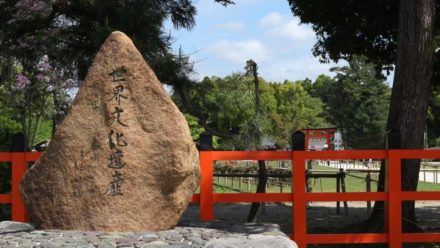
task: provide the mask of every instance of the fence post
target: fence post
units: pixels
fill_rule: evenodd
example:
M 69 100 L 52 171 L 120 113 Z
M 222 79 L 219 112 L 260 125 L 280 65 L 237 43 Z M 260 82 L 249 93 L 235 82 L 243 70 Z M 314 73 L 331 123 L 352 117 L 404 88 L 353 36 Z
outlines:
M 283 183 L 281 179 L 280 182 L 280 193 L 283 193 Z
M 27 151 L 26 142 L 27 144 L 25 136 L 21 133 L 17 133 L 13 135 L 10 149 L 11 155 L 12 186 L 11 199 L 12 197 L 11 206 L 11 220 L 21 222 L 29 222 L 29 217 L 27 213 L 19 192 L 19 184 L 27 169 L 27 165 L 25 159 L 25 153 L 23 153 Z
M 298 247 L 303 248 L 307 247 L 307 243 L 306 236 L 307 232 L 306 225 L 307 220 L 306 213 L 306 180 L 305 157 L 305 135 L 300 130 L 292 134 L 292 177 L 293 211 L 292 216 L 293 220 L 293 235 L 294 239 L 298 246 Z
M 340 174 L 338 173 L 336 177 L 336 192 L 339 193 L 340 193 L 340 185 L 341 181 L 340 178 Z M 336 210 L 337 214 L 340 214 L 340 201 L 337 201 L 336 204 Z
M 207 133 L 200 135 L 200 149 L 199 153 L 200 165 L 201 176 L 200 191 L 200 219 L 203 221 L 210 221 L 214 219 L 213 193 L 213 168 L 212 151 L 210 151 L 212 148 L 212 135 L 206 134 Z
M 402 210 L 400 194 L 401 194 L 401 159 L 399 150 L 401 147 L 401 137 L 399 132 L 395 130 L 391 130 L 387 132 L 386 147 L 388 150 L 388 160 L 386 166 L 386 182 L 385 186 L 389 196 L 385 210 L 387 214 L 386 218 L 389 237 L 389 248 L 400 248 L 402 245 Z
M 371 176 L 370 172 L 368 172 L 366 178 L 366 192 L 371 192 Z M 367 216 L 369 216 L 371 212 L 371 201 L 367 201 Z
M 345 176 L 345 172 L 341 169 L 340 168 L 341 178 L 341 189 L 344 194 L 346 191 Z M 346 215 L 348 215 L 348 205 L 347 201 L 345 201 L 343 202 L 344 206 L 344 210 Z

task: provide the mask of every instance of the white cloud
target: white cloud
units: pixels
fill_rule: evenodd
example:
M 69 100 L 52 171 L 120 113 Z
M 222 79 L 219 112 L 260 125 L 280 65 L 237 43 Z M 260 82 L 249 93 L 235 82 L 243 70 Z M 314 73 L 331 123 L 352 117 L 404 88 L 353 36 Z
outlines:
M 300 25 L 299 19 L 297 18 L 282 15 L 277 12 L 272 12 L 260 19 L 260 26 L 266 29 L 265 35 L 271 38 L 277 39 L 278 38 L 285 38 L 289 39 L 293 41 L 301 41 L 301 42 L 314 40 L 314 32 L 309 28 L 303 25 Z
M 245 30 L 245 24 L 242 22 L 237 22 L 232 21 L 224 23 L 223 23 L 219 25 L 220 28 L 226 31 L 233 32 L 240 32 L 244 30 Z
M 293 59 L 286 59 L 272 63 L 263 64 L 259 66 L 261 74 L 266 80 L 282 82 L 286 79 L 291 80 L 297 80 L 304 79 L 307 77 L 313 80 L 322 73 L 327 75 L 334 76 L 334 73 L 329 72 L 329 68 L 337 66 L 342 66 L 347 63 L 344 60 L 337 64 L 334 63 L 326 64 L 319 63 L 318 59 L 313 57 L 298 57 Z
M 247 60 L 250 59 L 261 62 L 268 60 L 270 57 L 269 51 L 267 49 L 264 44 L 257 40 L 237 41 L 232 41 L 223 39 L 216 42 L 209 46 L 206 50 L 211 53 L 223 59 L 238 65 L 244 65 Z
M 277 12 L 272 12 L 267 15 L 263 17 L 260 21 L 261 26 L 265 28 L 270 28 L 275 26 L 279 26 L 285 23 L 286 18 Z

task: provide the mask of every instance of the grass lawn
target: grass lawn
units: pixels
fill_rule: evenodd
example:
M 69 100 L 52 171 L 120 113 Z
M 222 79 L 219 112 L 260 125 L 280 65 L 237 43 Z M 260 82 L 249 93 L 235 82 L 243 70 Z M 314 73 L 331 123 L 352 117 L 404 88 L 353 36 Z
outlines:
M 241 189 L 240 186 L 240 178 L 234 178 L 233 184 L 231 178 L 214 178 L 214 192 L 219 193 L 223 193 L 256 192 L 256 180 L 250 180 L 249 184 L 247 178 L 242 178 Z M 349 172 L 345 178 L 346 192 L 366 192 L 366 179 L 367 173 L 353 173 Z M 336 178 L 310 178 L 309 183 L 312 188 L 312 192 L 336 192 Z M 440 191 L 440 184 L 429 183 L 425 182 L 419 182 L 418 191 Z M 281 192 L 280 185 L 279 183 L 270 183 L 266 191 L 272 193 L 277 193 Z M 371 174 L 371 191 L 375 192 L 377 188 L 377 178 L 378 174 Z M 331 172 L 337 172 L 337 169 L 320 166 L 314 166 L 314 169 L 319 170 L 327 170 Z M 291 192 L 291 187 L 290 183 L 283 183 L 283 193 Z

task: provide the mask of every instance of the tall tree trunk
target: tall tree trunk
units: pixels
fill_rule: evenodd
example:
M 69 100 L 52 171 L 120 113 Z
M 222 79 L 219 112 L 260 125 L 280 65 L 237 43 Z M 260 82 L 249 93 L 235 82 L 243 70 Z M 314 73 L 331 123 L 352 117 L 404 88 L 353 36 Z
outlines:
M 262 132 L 261 134 L 260 111 L 261 111 L 260 104 L 260 89 L 258 76 L 257 69 L 257 65 L 253 60 L 249 60 L 246 67 L 247 70 L 247 74 L 251 75 L 254 79 L 255 95 L 255 139 L 254 139 L 257 150 L 261 147 L 261 140 Z M 259 167 L 258 172 L 259 178 L 256 193 L 265 193 L 266 189 L 267 178 L 267 174 L 266 165 L 264 160 L 258 160 L 258 165 Z M 261 204 L 260 202 L 253 202 L 250 209 L 247 222 L 252 222 L 255 218 L 259 208 Z
M 258 160 L 258 167 L 259 167 L 258 171 L 259 179 L 256 191 L 256 193 L 265 193 L 266 191 L 267 178 L 267 174 L 266 165 L 264 160 Z M 248 222 L 252 222 L 255 218 L 259 208 L 261 204 L 260 202 L 253 202 L 250 209 L 247 220 Z
M 401 144 L 403 149 L 423 149 L 423 140 L 428 106 L 429 90 L 433 67 L 433 52 L 432 33 L 436 8 L 434 0 L 400 0 L 399 25 L 396 69 L 392 92 L 387 129 L 393 129 L 399 131 L 401 135 Z M 420 160 L 403 160 L 402 165 L 402 190 L 409 191 L 416 191 L 417 187 L 420 164 Z M 404 232 L 419 231 L 415 214 L 415 202 L 403 202 L 402 206 L 403 228 Z M 384 202 L 376 202 L 372 214 L 366 224 L 365 229 L 379 231 L 383 229 Z M 384 191 L 385 173 L 384 165 L 382 165 L 379 178 L 378 191 Z

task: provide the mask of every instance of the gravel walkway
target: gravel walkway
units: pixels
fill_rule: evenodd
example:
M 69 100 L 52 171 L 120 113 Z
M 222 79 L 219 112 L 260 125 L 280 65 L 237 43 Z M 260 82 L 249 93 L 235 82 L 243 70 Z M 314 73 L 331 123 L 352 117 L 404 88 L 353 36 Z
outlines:
M 340 228 L 364 220 L 368 217 L 366 205 L 366 202 L 348 202 L 348 212 L 346 215 L 341 201 L 341 214 L 336 213 L 336 202 L 311 202 L 307 209 L 307 223 L 308 233 L 334 233 Z M 268 203 L 265 208 L 265 215 L 260 210 L 256 218 L 256 223 L 269 223 L 280 225 L 280 230 L 288 235 L 292 234 L 292 208 L 291 204 L 275 203 Z M 416 214 L 420 224 L 425 230 L 440 232 L 440 201 L 416 201 Z M 216 204 L 214 209 L 216 221 L 228 223 L 245 223 L 249 212 L 250 204 Z M 181 219 L 181 224 L 194 226 L 201 223 L 193 220 L 199 220 L 199 207 L 196 205 L 190 205 Z M 373 207 L 374 202 L 370 203 Z
M 250 247 L 260 248 L 267 247 L 280 247 L 293 248 L 297 246 L 286 236 L 292 233 L 291 223 L 292 219 L 291 206 L 287 204 L 274 204 L 266 204 L 264 215 L 260 211 L 257 217 L 256 223 L 245 223 L 250 204 L 215 204 L 215 222 L 199 222 L 199 210 L 197 205 L 190 205 L 182 217 L 178 227 L 172 230 L 157 232 L 132 232 L 116 233 L 81 231 L 49 230 L 36 230 L 28 224 L 9 222 L 0 222 L 0 248 L 17 247 L 97 247 L 101 248 L 120 247 L 175 247 L 231 248 Z M 308 228 L 309 233 L 333 233 L 343 226 L 363 220 L 367 217 L 365 202 L 349 202 L 348 215 L 341 209 L 342 214 L 336 214 L 335 202 L 328 203 L 311 203 L 307 210 Z M 423 228 L 428 231 L 435 232 L 440 232 L 440 202 L 420 201 L 417 204 L 417 214 Z

